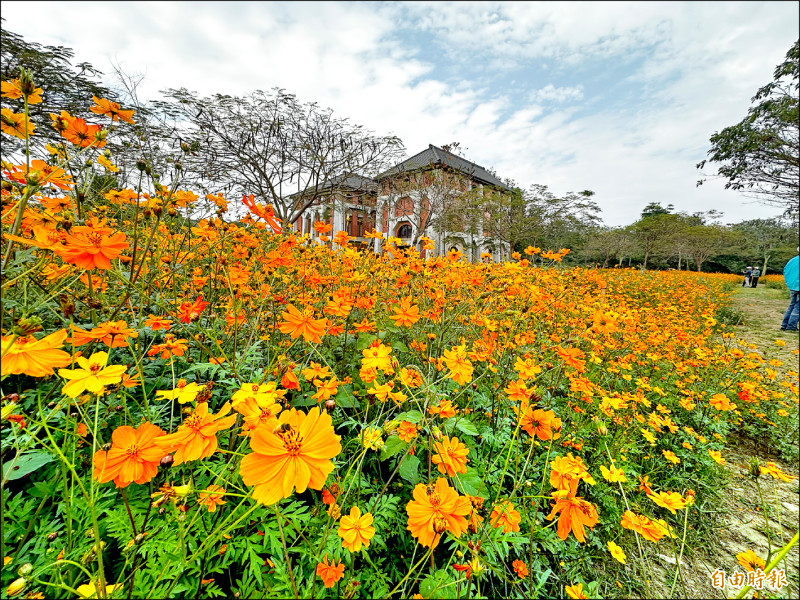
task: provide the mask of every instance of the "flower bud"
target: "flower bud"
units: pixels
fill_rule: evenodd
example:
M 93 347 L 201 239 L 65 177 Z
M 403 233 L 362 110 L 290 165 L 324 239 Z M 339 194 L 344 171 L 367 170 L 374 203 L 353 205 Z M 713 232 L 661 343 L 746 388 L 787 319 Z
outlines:
M 19 568 L 17 572 L 19 576 L 24 577 L 29 575 L 33 570 L 33 565 L 30 563 L 25 563 Z
M 19 595 L 27 586 L 27 581 L 23 578 L 18 578 L 9 585 L 6 590 L 6 595 L 10 598 Z
M 326 409 L 329 410 L 333 410 L 336 406 L 336 404 L 335 399 L 331 398 L 330 398 L 326 400 L 324 404 Z
M 171 467 L 174 461 L 173 455 L 169 454 L 162 458 L 160 462 L 160 466 L 163 467 L 167 468 Z
M 41 330 L 41 319 L 35 316 L 21 318 L 12 330 L 12 332 L 20 336 L 27 336 Z

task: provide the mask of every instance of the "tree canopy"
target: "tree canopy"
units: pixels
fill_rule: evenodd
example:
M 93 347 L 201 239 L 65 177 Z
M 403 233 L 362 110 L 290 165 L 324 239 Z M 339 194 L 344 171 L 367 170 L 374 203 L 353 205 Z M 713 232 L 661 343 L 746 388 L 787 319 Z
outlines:
M 748 192 L 764 203 L 780 206 L 796 218 L 800 196 L 800 139 L 798 135 L 800 123 L 799 101 L 800 59 L 800 40 L 789 50 L 784 61 L 775 68 L 773 81 L 759 89 L 751 100 L 754 104 L 749 110 L 747 116 L 738 123 L 713 134 L 710 139 L 711 148 L 708 152 L 708 158 L 697 164 L 700 170 L 708 163 L 717 163 L 717 175 L 727 180 L 725 188 Z M 704 183 L 702 178 L 697 185 Z

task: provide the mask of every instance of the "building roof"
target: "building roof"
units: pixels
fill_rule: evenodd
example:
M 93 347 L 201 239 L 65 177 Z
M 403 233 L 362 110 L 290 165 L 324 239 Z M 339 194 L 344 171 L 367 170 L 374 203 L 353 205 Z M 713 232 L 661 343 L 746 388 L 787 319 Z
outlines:
M 505 184 L 483 167 L 431 144 L 428 148 L 382 173 L 377 176 L 378 180 L 388 176 L 403 172 L 412 171 L 438 165 L 448 166 L 475 179 L 482 183 L 492 185 L 502 189 L 509 189 Z
M 344 173 L 331 178 L 319 187 L 318 192 L 324 192 L 330 190 L 340 191 L 371 192 L 377 192 L 377 186 L 376 180 L 353 173 Z M 287 197 L 294 198 L 314 191 L 312 186 L 302 191 L 293 193 Z

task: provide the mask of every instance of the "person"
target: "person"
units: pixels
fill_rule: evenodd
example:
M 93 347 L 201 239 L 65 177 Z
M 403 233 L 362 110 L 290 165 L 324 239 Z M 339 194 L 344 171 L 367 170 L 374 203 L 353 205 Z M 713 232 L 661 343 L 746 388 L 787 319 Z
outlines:
M 798 331 L 798 320 L 800 316 L 800 285 L 799 281 L 800 261 L 800 256 L 796 256 L 787 262 L 784 268 L 784 280 L 789 290 L 790 298 L 790 302 L 783 319 L 781 326 L 782 331 Z M 800 255 L 800 247 L 798 247 L 798 254 Z
M 750 281 L 752 271 L 752 267 L 748 266 L 744 272 L 744 279 L 742 285 L 742 287 L 749 287 L 751 282 Z
M 756 267 L 752 270 L 751 277 L 751 286 L 752 288 L 756 288 L 761 273 L 760 268 Z

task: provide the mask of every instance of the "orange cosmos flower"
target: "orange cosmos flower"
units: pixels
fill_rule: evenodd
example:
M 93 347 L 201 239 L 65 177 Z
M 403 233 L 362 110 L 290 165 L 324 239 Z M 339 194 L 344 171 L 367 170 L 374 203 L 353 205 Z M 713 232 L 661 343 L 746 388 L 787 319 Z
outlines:
M 529 572 L 526 563 L 520 560 L 513 560 L 512 566 L 515 572 L 520 579 L 525 579 L 529 574 Z
M 657 494 L 648 494 L 648 498 L 658 505 L 669 510 L 672 514 L 676 514 L 676 509 L 680 510 L 686 507 L 686 502 L 680 494 L 676 492 L 660 492 Z
M 498 528 L 502 527 L 504 533 L 508 533 L 512 531 L 516 532 L 520 532 L 519 524 L 521 521 L 521 516 L 510 501 L 504 501 L 494 507 L 490 517 L 490 521 L 493 527 Z
M 676 456 L 672 451 L 666 450 L 662 450 L 662 454 L 666 459 L 674 464 L 678 464 L 681 462 L 679 457 Z
M 472 379 L 473 369 L 472 363 L 468 360 L 465 350 L 465 345 L 452 347 L 452 350 L 445 350 L 443 360 L 444 363 L 450 371 L 447 376 L 451 378 L 460 385 L 464 385 Z
M 578 583 L 571 586 L 565 586 L 565 591 L 568 596 L 573 599 L 578 600 L 589 599 L 583 591 L 583 583 Z
M 128 347 L 127 339 L 130 337 L 137 338 L 138 334 L 135 330 L 131 329 L 124 320 L 113 322 L 105 322 L 100 324 L 89 332 L 73 325 L 73 334 L 71 342 L 73 346 L 80 346 L 92 341 L 100 341 L 109 347 Z
M 652 494 L 653 492 L 649 485 L 649 476 L 645 475 L 644 477 L 639 477 L 640 484 L 638 490 L 643 491 L 647 494 Z
M 443 533 L 447 530 L 456 537 L 460 537 L 467 529 L 467 521 L 466 516 L 473 510 L 469 498 L 460 496 L 454 489 L 450 487 L 446 479 L 439 477 L 435 485 L 417 484 L 413 491 L 413 500 L 405 507 L 409 517 L 407 528 L 411 533 L 423 546 L 435 548 L 438 544 Z
M 399 439 L 404 442 L 409 443 L 417 436 L 418 432 L 418 428 L 416 424 L 406 421 L 402 421 L 399 425 L 397 430 Z
M 104 393 L 105 386 L 119 383 L 127 367 L 123 365 L 107 366 L 108 356 L 107 352 L 98 352 L 92 354 L 91 358 L 77 357 L 77 362 L 81 368 L 77 369 L 59 369 L 58 375 L 70 381 L 63 387 L 62 392 L 69 397 L 75 398 L 86 390 L 97 395 Z
M 65 174 L 64 170 L 55 166 L 47 165 L 44 161 L 37 159 L 33 159 L 29 170 L 27 165 L 11 165 L 9 170 L 3 171 L 9 178 L 20 183 L 25 183 L 29 176 L 35 178 L 41 186 L 52 185 L 62 190 L 67 190 L 73 185 L 70 175 Z
M 720 411 L 726 411 L 733 410 L 737 408 L 736 404 L 732 403 L 726 395 L 718 393 L 711 397 L 709 404 L 716 409 Z
M 415 305 L 412 306 L 413 299 L 410 297 L 405 297 L 400 300 L 398 305 L 395 309 L 395 315 L 389 315 L 389 318 L 393 320 L 396 326 L 401 326 L 410 327 L 419 320 L 419 307 Z
M 268 506 L 291 495 L 293 488 L 302 494 L 307 488 L 320 490 L 334 467 L 332 459 L 341 452 L 340 436 L 335 435 L 331 417 L 318 407 L 314 407 L 306 414 L 293 408 L 282 412 L 279 418 L 273 420 L 265 426 L 256 428 L 251 435 L 250 444 L 253 452 L 242 459 L 240 473 L 246 486 L 255 486 L 252 498 Z
M 392 348 L 384 345 L 378 341 L 378 342 L 362 350 L 362 368 L 374 368 L 383 371 L 391 370 L 391 355 Z
M 356 331 L 360 333 L 367 333 L 371 332 L 376 331 L 376 323 L 367 319 L 367 317 L 364 317 L 361 322 L 353 324 L 353 326 Z
M 154 345 L 147 353 L 148 356 L 154 356 L 160 354 L 160 358 L 165 360 L 173 356 L 183 356 L 188 348 L 187 340 L 182 338 L 176 340 L 173 334 L 166 334 L 165 341 L 161 344 Z
M 551 485 L 558 490 L 568 490 L 573 495 L 575 494 L 579 481 L 583 480 L 590 485 L 594 485 L 595 481 L 588 472 L 587 468 L 580 457 L 575 457 L 570 453 L 565 457 L 557 456 L 551 464 L 551 472 L 549 480 Z
M 131 117 L 134 113 L 134 110 L 122 110 L 118 103 L 92 96 L 95 106 L 90 106 L 90 111 L 96 114 L 110 117 L 113 121 L 122 120 L 131 124 L 135 124 Z
M 157 330 L 163 329 L 167 332 L 171 327 L 171 321 L 168 317 L 164 316 L 157 316 L 150 314 L 148 318 L 143 322 L 144 326 L 149 327 L 154 331 L 159 331 Z
M 65 237 L 65 233 L 47 226 L 37 226 L 32 227 L 33 238 L 24 238 L 19 236 L 7 234 L 4 237 L 26 245 L 31 245 L 48 250 L 55 250 L 61 243 Z
M 530 398 L 531 392 L 526 386 L 524 380 L 520 380 L 516 381 L 511 381 L 504 390 L 510 400 L 520 402 L 525 402 Z
M 739 563 L 748 571 L 755 571 L 757 568 L 762 569 L 766 566 L 765 560 L 758 556 L 754 551 L 749 549 L 747 551 L 737 554 L 736 557 Z
M 35 126 L 26 116 L 24 113 L 15 113 L 11 110 L 7 108 L 3 108 L 0 112 L 0 128 L 2 132 L 17 138 L 26 139 L 34 132 Z
M 216 485 L 211 485 L 204 490 L 198 493 L 198 502 L 200 506 L 206 506 L 209 513 L 210 512 L 216 512 L 217 506 L 225 504 L 227 502 L 222 499 L 224 496 L 226 491 L 223 487 Z
M 367 548 L 376 531 L 372 525 L 373 517 L 370 513 L 366 513 L 362 516 L 360 510 L 357 506 L 352 506 L 349 516 L 346 515 L 341 518 L 338 534 L 342 539 L 342 545 L 352 552 L 356 552 L 360 551 L 362 547 Z
M 441 419 L 447 419 L 451 417 L 456 415 L 456 408 L 452 404 L 452 402 L 448 399 L 441 399 L 439 406 L 432 406 L 428 408 L 428 413 L 433 415 L 434 414 L 438 414 Z
M 220 431 L 231 427 L 236 419 L 236 415 L 225 416 L 230 412 L 231 408 L 229 403 L 224 404 L 216 415 L 208 413 L 208 403 L 203 402 L 198 405 L 192 414 L 187 417 L 175 433 L 165 435 L 155 442 L 168 453 L 174 452 L 174 466 L 193 460 L 207 458 L 215 452 L 218 446 L 216 434 Z
M 760 474 L 766 475 L 767 474 L 771 475 L 774 479 L 779 479 L 786 482 L 791 482 L 795 477 L 784 472 L 773 462 L 767 462 L 766 467 L 759 467 Z
M 317 564 L 316 574 L 321 577 L 326 588 L 330 588 L 343 577 L 345 565 L 340 561 L 337 566 L 332 562 L 328 565 L 328 555 L 326 554 L 321 562 Z
M 585 542 L 584 525 L 592 528 L 596 525 L 599 519 L 596 508 L 592 503 L 572 495 L 560 489 L 553 494 L 556 503 L 547 518 L 551 520 L 559 513 L 557 535 L 565 541 L 571 530 L 579 542 Z
M 580 373 L 585 372 L 585 361 L 579 360 L 585 356 L 581 349 L 571 348 L 566 349 L 559 345 L 556 348 L 556 352 L 563 361 L 566 364 L 574 368 Z
M 180 321 L 187 324 L 199 319 L 200 315 L 208 304 L 208 302 L 205 302 L 201 293 L 197 299 L 192 302 L 184 302 L 179 306 L 178 315 Z
M 287 304 L 287 312 L 281 314 L 285 321 L 279 325 L 279 329 L 282 333 L 290 335 L 292 339 L 297 339 L 301 334 L 307 343 L 321 343 L 321 337 L 324 333 L 326 328 L 326 319 L 313 319 L 311 310 L 301 312 L 291 304 Z
M 467 456 L 470 450 L 456 437 L 451 438 L 444 436 L 441 442 L 435 442 L 433 446 L 434 452 L 432 456 L 432 462 L 437 465 L 438 471 L 443 474 L 453 477 L 456 473 L 467 473 L 466 463 L 468 462 Z
M 628 529 L 632 529 L 649 541 L 656 543 L 664 536 L 668 535 L 673 538 L 675 535 L 670 533 L 670 529 L 663 520 L 654 521 L 645 516 L 636 514 L 630 511 L 625 511 L 621 520 L 621 527 Z
M 527 406 L 527 401 L 524 401 L 520 408 L 523 413 L 521 420 L 521 426 L 531 437 L 535 436 L 542 440 L 556 439 L 561 436 L 558 432 L 561 427 L 561 420 L 556 418 L 554 411 L 546 411 L 542 409 L 535 409 Z M 557 432 L 554 434 L 554 428 Z
M 28 90 L 23 90 L 23 86 L 18 78 L 13 80 L 0 82 L 0 92 L 3 98 L 18 99 L 26 95 L 28 104 L 36 104 L 42 102 L 41 94 L 43 93 L 42 88 L 37 88 L 32 84 Z
M 60 349 L 67 336 L 67 330 L 61 329 L 39 340 L 32 336 L 22 336 L 15 338 L 10 335 L 1 337 L 2 359 L 2 375 L 23 374 L 35 377 L 42 377 L 55 374 L 53 369 L 68 366 L 72 360 L 68 353 Z
M 60 131 L 61 135 L 68 141 L 83 148 L 88 147 L 93 145 L 98 148 L 105 146 L 105 133 L 100 125 L 88 125 L 83 118 L 73 117 L 68 121 L 66 129 Z
M 65 239 L 65 245 L 55 250 L 65 262 L 73 264 L 83 269 L 108 269 L 112 266 L 110 260 L 118 258 L 121 253 L 129 247 L 125 233 L 121 232 L 114 233 L 113 229 L 103 226 L 98 221 L 93 221 L 90 226 L 76 226 L 72 228 L 71 233 Z
M 108 451 L 102 450 L 97 451 L 93 460 L 94 468 L 93 475 L 94 479 L 102 483 L 114 480 L 116 487 L 125 487 L 133 482 L 140 484 L 146 483 L 155 477 L 160 461 L 167 453 L 154 442 L 166 433 L 159 427 L 146 421 L 136 429 L 129 426 L 122 426 L 115 429 L 112 435 L 112 442 L 111 447 Z

